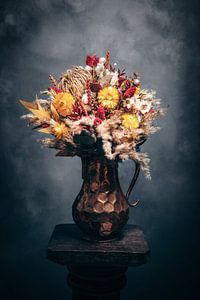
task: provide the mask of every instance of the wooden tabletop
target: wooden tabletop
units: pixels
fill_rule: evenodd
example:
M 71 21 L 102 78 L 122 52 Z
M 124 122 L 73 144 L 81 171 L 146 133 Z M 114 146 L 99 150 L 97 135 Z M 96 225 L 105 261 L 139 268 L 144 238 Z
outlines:
M 47 258 L 52 261 L 59 264 L 68 266 L 70 265 L 85 266 L 83 265 L 92 266 L 99 266 L 103 267 L 118 266 L 127 267 L 139 265 L 146 263 L 149 257 L 149 247 L 144 235 L 142 229 L 134 225 L 126 225 L 120 236 L 117 238 L 112 240 L 100 242 L 92 242 L 83 239 L 80 231 L 75 224 L 61 224 L 56 226 L 53 232 L 47 248 Z

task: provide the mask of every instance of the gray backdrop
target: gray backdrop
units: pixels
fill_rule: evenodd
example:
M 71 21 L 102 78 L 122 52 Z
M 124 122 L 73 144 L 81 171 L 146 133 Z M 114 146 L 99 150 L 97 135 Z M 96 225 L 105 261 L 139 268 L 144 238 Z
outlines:
M 199 70 L 198 13 L 199 7 L 197 1 L 115 0 L 108 1 L 76 0 L 45 0 L 11 1 L 6 0 L 0 3 L 1 71 L 0 75 L 1 113 L 1 177 L 2 181 L 0 214 L 2 234 L 0 295 L 2 299 L 70 299 L 70 291 L 65 285 L 66 270 L 45 260 L 45 248 L 54 226 L 59 223 L 72 222 L 71 207 L 81 185 L 81 165 L 78 158 L 55 158 L 55 151 L 41 148 L 40 144 L 35 141 L 41 136 L 29 128 L 18 118 L 26 111 L 19 104 L 18 99 L 31 100 L 49 85 L 48 76 L 52 72 L 56 77 L 67 68 L 77 64 L 84 64 L 86 54 L 95 52 L 102 57 L 108 48 L 111 50 L 111 62 L 117 62 L 120 68 L 125 67 L 128 75 L 137 70 L 140 74 L 143 87 L 155 89 L 164 106 L 169 108 L 167 115 L 157 122 L 163 129 L 142 146 L 142 150 L 148 152 L 151 158 L 152 181 L 146 181 L 141 173 L 134 192 L 133 197 L 141 199 L 140 205 L 131 210 L 130 221 L 142 227 L 149 241 L 151 249 L 151 263 L 128 271 L 128 285 L 122 293 L 122 299 L 186 299 L 191 291 L 195 291 L 196 286 L 197 258 L 199 241 L 198 226 L 198 196 L 197 192 L 198 168 L 198 138 L 197 133 L 199 122 L 198 100 L 199 84 L 198 80 Z M 120 179 L 123 189 L 127 189 L 133 170 L 133 164 L 129 161 L 120 166 Z

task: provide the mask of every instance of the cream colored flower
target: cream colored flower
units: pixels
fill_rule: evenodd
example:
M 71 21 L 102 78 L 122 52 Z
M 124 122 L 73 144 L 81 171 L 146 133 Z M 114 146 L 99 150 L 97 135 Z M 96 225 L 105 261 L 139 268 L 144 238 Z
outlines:
M 105 68 L 104 63 L 98 63 L 96 67 L 95 68 L 96 74 L 100 77 L 98 78 L 102 78 L 104 75 Z
M 133 108 L 134 109 L 138 111 L 143 114 L 147 113 L 151 109 L 152 105 L 151 101 L 146 99 L 140 99 L 138 95 L 134 95 L 134 97 L 129 98 L 124 102 L 124 106 L 129 109 Z
M 151 101 L 145 100 L 142 99 L 142 101 L 139 97 L 135 99 L 135 101 L 134 105 L 135 109 L 139 111 L 143 114 L 147 113 L 151 109 L 152 103 L 151 105 Z
M 115 72 L 111 72 L 110 75 L 112 76 L 111 83 L 110 81 L 111 86 L 114 86 L 118 84 L 118 72 L 117 71 Z

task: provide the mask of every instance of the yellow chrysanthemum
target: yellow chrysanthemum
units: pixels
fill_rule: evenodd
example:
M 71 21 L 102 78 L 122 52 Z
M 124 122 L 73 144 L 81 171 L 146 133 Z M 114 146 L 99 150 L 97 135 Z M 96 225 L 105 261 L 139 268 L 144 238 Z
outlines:
M 55 135 L 56 139 L 58 139 L 58 140 L 63 138 L 64 137 L 68 135 L 68 130 L 64 123 L 60 123 L 56 122 L 55 123 L 51 129 L 52 134 Z
M 53 104 L 56 109 L 61 116 L 66 117 L 66 116 L 71 114 L 72 113 L 73 105 L 75 102 L 74 98 L 73 97 L 70 93 L 66 92 L 62 92 L 64 93 L 58 93 L 55 97 L 53 101 Z
M 117 105 L 119 100 L 119 93 L 117 89 L 117 88 L 110 86 L 109 87 L 105 87 L 99 91 L 98 95 L 98 99 L 99 103 L 101 103 L 105 108 L 112 109 L 116 108 Z
M 122 118 L 122 125 L 126 128 L 131 129 L 129 130 L 136 129 L 139 127 L 139 122 L 137 116 L 135 114 L 125 113 L 121 116 Z

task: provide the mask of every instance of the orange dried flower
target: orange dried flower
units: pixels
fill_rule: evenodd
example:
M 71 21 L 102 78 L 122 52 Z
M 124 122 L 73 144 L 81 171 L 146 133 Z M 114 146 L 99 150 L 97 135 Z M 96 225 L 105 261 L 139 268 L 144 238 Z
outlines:
M 57 140 L 64 138 L 62 137 L 66 137 L 69 134 L 68 129 L 65 125 L 66 124 L 62 123 L 55 122 L 51 129 L 52 134 L 55 135 L 56 139 L 59 139 Z
M 73 105 L 75 104 L 75 100 L 71 94 L 67 92 L 62 92 L 64 93 L 58 93 L 55 97 L 53 101 L 53 104 L 56 109 L 61 116 L 65 117 L 71 114 L 73 110 Z

